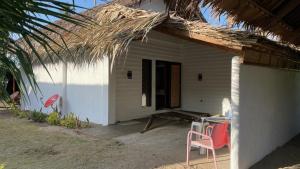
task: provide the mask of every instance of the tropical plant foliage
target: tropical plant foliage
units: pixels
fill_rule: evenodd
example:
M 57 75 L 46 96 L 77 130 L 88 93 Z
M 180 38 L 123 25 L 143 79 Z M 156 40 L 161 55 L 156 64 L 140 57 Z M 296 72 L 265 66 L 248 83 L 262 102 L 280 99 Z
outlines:
M 38 111 L 32 111 L 34 112 L 30 112 L 30 119 L 34 121 L 34 122 L 38 122 L 43 123 L 41 122 L 46 122 L 47 120 L 48 115 L 42 112 Z
M 52 61 L 54 57 L 58 57 L 61 59 L 59 55 L 52 50 L 50 43 L 56 43 L 45 33 L 44 29 L 50 32 L 59 34 L 58 30 L 60 31 L 69 31 L 54 23 L 50 22 L 48 17 L 53 17 L 64 20 L 73 24 L 83 26 L 87 25 L 88 23 L 84 17 L 72 10 L 75 4 L 66 3 L 59 0 L 1 0 L 0 7 L 0 86 L 0 100 L 8 98 L 5 89 L 5 73 L 11 73 L 15 79 L 18 79 L 18 84 L 21 89 L 21 93 L 27 93 L 25 86 L 25 80 L 21 78 L 23 74 L 33 88 L 35 93 L 37 90 L 37 84 L 34 77 L 32 66 L 32 61 L 33 59 L 37 60 L 46 68 L 43 60 L 35 49 L 35 46 L 41 46 L 48 52 L 52 52 L 48 56 Z M 59 46 L 65 49 L 65 46 Z
M 55 111 L 51 113 L 50 113 L 47 119 L 48 124 L 52 125 L 56 125 L 60 124 L 60 113 Z
M 0 169 L 5 169 L 5 166 L 7 165 L 3 164 L 0 164 Z

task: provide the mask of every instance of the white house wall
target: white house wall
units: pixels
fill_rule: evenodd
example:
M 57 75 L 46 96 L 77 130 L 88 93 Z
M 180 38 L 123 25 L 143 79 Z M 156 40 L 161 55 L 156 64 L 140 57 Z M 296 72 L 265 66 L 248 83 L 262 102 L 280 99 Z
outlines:
M 26 99 L 26 96 L 23 97 L 22 102 L 22 108 L 28 110 L 40 110 L 42 107 L 44 112 L 50 112 L 53 110 L 50 108 L 43 108 L 43 106 L 40 99 L 43 98 L 43 102 L 44 101 L 51 96 L 55 94 L 57 94 L 61 95 L 62 91 L 62 83 L 63 79 L 62 74 L 62 63 L 58 63 L 60 64 L 48 64 L 46 65 L 49 72 L 49 74 L 46 70 L 42 65 L 38 65 L 33 67 L 33 70 L 35 74 L 36 80 L 38 84 L 40 91 L 37 88 L 37 94 L 36 96 L 32 87 L 26 79 L 24 75 L 23 74 L 23 79 L 24 79 L 26 83 L 26 87 L 28 91 L 29 97 L 29 99 Z
M 75 112 L 83 121 L 87 118 L 92 122 L 103 124 L 108 124 L 107 116 L 108 110 L 108 59 L 104 58 L 103 60 L 99 60 L 94 63 L 90 64 L 86 64 L 78 65 L 74 66 L 74 64 L 68 63 L 67 74 L 67 103 L 65 103 L 67 108 L 67 112 Z
M 239 148 L 238 153 L 239 165 L 235 168 L 246 169 L 263 158 L 263 157 L 288 141 L 300 131 L 299 125 L 300 119 L 299 104 L 297 104 L 297 100 L 299 100 L 299 79 L 300 73 L 298 72 L 288 71 L 262 67 L 245 65 L 241 65 L 240 69 L 239 100 L 239 127 L 235 130 L 239 130 L 238 139 Z
M 141 9 L 154 11 L 157 12 L 165 12 L 166 10 L 166 6 L 163 0 L 144 0 L 146 1 L 141 1 L 143 2 L 139 5 L 137 7 Z
M 63 103 L 62 113 L 65 114 L 71 112 L 75 113 L 82 120 L 86 120 L 87 118 L 92 122 L 105 125 L 108 125 L 108 100 L 109 66 L 109 62 L 107 56 L 102 59 L 90 64 L 85 63 L 74 66 L 72 63 L 68 63 L 66 72 L 68 76 L 64 77 L 64 68 L 62 63 L 56 64 L 48 64 L 47 67 L 53 79 L 53 82 L 45 70 L 42 66 L 35 66 L 34 71 L 38 85 L 41 91 L 35 96 L 31 87 L 27 81 L 27 88 L 29 92 L 29 98 L 30 102 L 26 102 L 22 101 L 22 109 L 38 110 L 43 106 L 39 98 L 43 96 L 43 101 L 55 94 L 58 94 L 62 97 Z M 42 111 L 46 113 L 53 111 L 51 108 L 43 108 Z
M 151 33 L 147 42 L 143 43 L 137 42 L 133 42 L 130 46 L 129 50 L 126 57 L 121 58 L 115 63 L 117 76 L 116 85 L 116 117 L 117 121 L 121 121 L 144 117 L 151 114 L 155 112 L 155 60 L 161 60 L 178 62 L 182 62 L 182 58 L 180 54 L 180 50 L 181 46 L 179 40 L 173 37 L 170 37 L 166 35 L 159 33 Z M 148 59 L 152 60 L 152 107 L 142 107 L 142 98 L 141 100 L 142 92 L 142 59 Z M 127 71 L 132 71 L 133 77 L 132 79 L 127 79 Z
M 295 81 L 296 79 L 295 86 L 296 84 L 295 89 L 296 87 L 295 92 L 296 97 L 295 98 L 296 110 L 297 114 L 296 119 L 299 121 L 295 124 L 297 124 L 297 129 L 300 129 L 300 121 L 299 123 L 300 119 L 300 73 L 296 73 L 296 77 Z
M 182 94 L 182 108 L 186 110 L 211 113 L 211 114 L 222 113 L 222 103 L 225 98 L 230 99 L 231 79 L 231 60 L 232 58 L 230 54 L 219 49 L 185 41 L 171 36 L 156 32 L 151 32 L 148 42 L 143 43 L 135 42 L 131 44 L 125 60 L 124 58 L 117 61 L 116 66 L 117 73 L 116 84 L 116 120 L 121 121 L 148 116 L 153 113 L 158 113 L 155 110 L 155 60 L 160 60 L 178 62 L 182 63 L 182 86 L 181 90 Z M 142 59 L 152 59 L 152 107 L 142 107 L 142 101 L 141 97 L 142 89 Z M 127 79 L 127 71 L 132 71 L 133 79 Z M 198 81 L 198 74 L 203 73 L 203 81 Z
M 212 114 L 219 114 L 223 112 L 223 103 L 230 100 L 231 92 L 231 70 L 232 54 L 222 50 L 208 46 L 198 44 L 194 43 L 189 43 L 184 45 L 182 54 L 184 58 L 184 62 L 182 72 L 182 109 L 192 111 L 197 111 L 204 112 Z M 202 73 L 203 80 L 198 82 L 198 74 Z

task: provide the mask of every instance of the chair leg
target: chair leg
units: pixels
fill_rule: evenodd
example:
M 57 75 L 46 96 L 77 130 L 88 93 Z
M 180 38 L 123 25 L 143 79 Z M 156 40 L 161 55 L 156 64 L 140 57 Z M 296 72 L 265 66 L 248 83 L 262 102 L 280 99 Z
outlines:
M 217 169 L 217 165 L 216 158 L 215 150 L 213 148 L 212 151 L 214 162 L 215 169 Z
M 186 154 L 187 152 L 186 157 L 186 165 L 189 166 L 189 162 L 190 148 L 190 144 L 188 140 L 187 145 L 186 152 L 187 150 Z
M 206 149 L 207 155 L 207 159 L 209 159 L 209 149 Z

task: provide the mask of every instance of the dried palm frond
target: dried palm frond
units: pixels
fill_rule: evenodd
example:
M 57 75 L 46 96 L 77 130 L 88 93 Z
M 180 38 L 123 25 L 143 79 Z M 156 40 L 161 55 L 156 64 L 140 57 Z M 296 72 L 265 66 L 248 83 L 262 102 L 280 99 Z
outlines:
M 200 1 L 198 0 L 164 0 L 164 1 L 166 4 L 168 10 L 171 11 L 175 11 L 176 14 L 181 17 L 188 20 L 199 20 L 199 19 L 205 22 L 207 22 L 200 11 L 199 6 Z
M 271 22 L 274 22 L 270 12 L 266 12 L 263 7 L 259 7 L 259 3 L 265 4 L 269 4 L 268 8 L 272 9 L 274 4 L 283 3 L 283 1 L 279 1 L 275 3 L 276 0 L 271 3 L 267 3 L 262 1 L 254 2 L 256 1 L 251 2 L 240 0 L 198 0 L 204 3 L 201 5 L 212 8 L 212 14 L 218 16 L 224 15 L 228 17 L 231 28 L 234 26 L 247 31 L 253 33 L 267 37 L 271 37 L 272 40 L 281 41 L 286 41 L 283 43 L 288 43 L 298 41 L 290 34 L 294 32 L 292 32 L 288 29 L 286 29 L 286 25 L 277 21 L 278 23 L 271 28 Z M 291 42 L 287 42 L 288 39 Z
M 102 56 L 109 55 L 113 61 L 117 55 L 118 56 L 125 52 L 126 52 L 128 46 L 131 41 L 137 39 L 144 39 L 146 35 L 150 30 L 163 22 L 167 18 L 166 14 L 151 12 L 129 8 L 116 4 L 116 5 L 104 7 L 96 16 L 96 21 L 99 25 L 95 25 L 88 33 L 84 34 L 85 40 L 82 46 L 84 49 L 88 48 L 92 46 L 91 52 L 92 56 L 92 60 L 96 57 Z
M 131 8 L 116 4 L 109 4 L 92 10 L 86 13 L 90 16 L 92 16 L 97 24 L 91 26 L 87 28 L 80 28 L 68 24 L 63 26 L 74 31 L 76 35 L 67 33 L 62 36 L 65 41 L 58 41 L 62 38 L 57 37 L 57 40 L 60 44 L 68 46 L 68 50 L 60 50 L 61 48 L 57 51 L 59 54 L 63 55 L 76 63 L 94 63 L 94 60 L 100 59 L 104 56 L 108 56 L 113 64 L 116 57 L 125 56 L 129 44 L 134 40 L 143 40 L 149 31 L 155 29 L 166 28 L 167 32 L 165 33 L 171 33 L 172 31 L 179 32 L 186 38 L 198 37 L 197 41 L 202 41 L 228 49 L 241 51 L 243 47 L 250 47 L 259 45 L 263 46 L 265 44 L 258 44 L 260 39 L 264 39 L 264 37 L 255 35 L 244 31 L 238 31 L 226 28 L 214 27 L 208 24 L 198 20 L 194 21 L 187 20 L 178 16 L 176 13 L 160 13 Z M 266 42 L 284 49 L 282 52 L 289 49 L 273 42 L 266 40 Z
M 225 15 L 229 17 L 230 18 L 230 22 L 231 26 L 235 25 L 239 27 L 242 27 L 251 32 L 254 32 L 256 29 L 256 27 L 251 26 L 245 22 L 241 20 L 234 14 L 233 10 L 226 10 L 221 6 L 225 5 L 226 2 L 225 2 L 221 0 L 198 0 L 202 2 L 202 6 L 204 7 L 204 6 L 212 8 L 212 15 L 217 16 Z M 238 3 L 237 1 L 236 3 Z
M 74 33 L 66 33 L 62 35 L 64 37 L 55 36 L 56 42 L 61 45 L 66 45 L 66 49 L 59 48 L 58 44 L 52 43 L 53 48 L 58 54 L 63 55 L 66 60 L 76 63 L 81 63 L 86 62 L 90 63 L 94 60 L 101 58 L 104 56 L 109 56 L 112 60 L 116 57 L 127 51 L 128 46 L 131 41 L 137 39 L 143 39 L 150 30 L 165 21 L 168 17 L 168 15 L 164 13 L 158 13 L 135 9 L 116 4 L 110 4 L 92 10 L 86 13 L 93 15 L 93 18 L 96 24 L 90 26 L 86 28 L 78 27 L 76 25 L 68 24 L 63 26 L 72 31 Z M 46 56 L 47 52 L 41 46 L 39 52 L 44 53 Z M 44 58 L 48 60 L 48 57 Z

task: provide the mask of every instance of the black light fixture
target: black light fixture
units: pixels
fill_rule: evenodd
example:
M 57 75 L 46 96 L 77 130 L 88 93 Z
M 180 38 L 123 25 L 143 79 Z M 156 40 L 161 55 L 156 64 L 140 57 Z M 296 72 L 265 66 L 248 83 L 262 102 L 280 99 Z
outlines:
M 127 79 L 132 79 L 132 71 L 128 71 L 127 74 Z
M 198 76 L 198 81 L 202 81 L 203 79 L 202 73 L 199 73 Z

